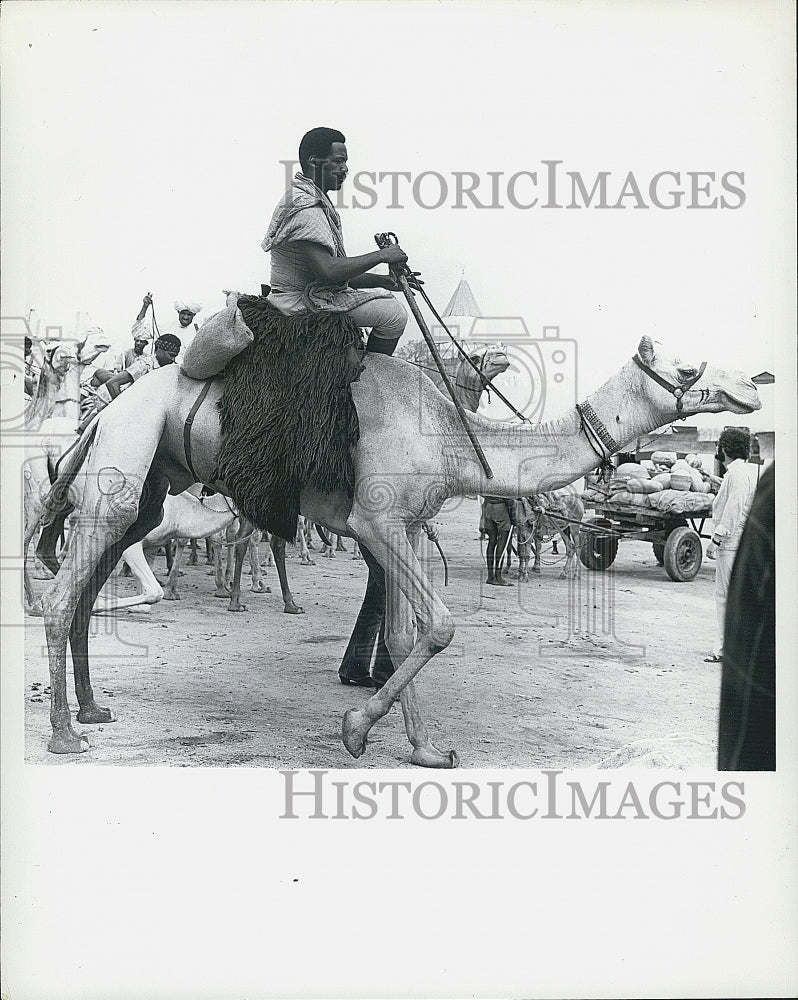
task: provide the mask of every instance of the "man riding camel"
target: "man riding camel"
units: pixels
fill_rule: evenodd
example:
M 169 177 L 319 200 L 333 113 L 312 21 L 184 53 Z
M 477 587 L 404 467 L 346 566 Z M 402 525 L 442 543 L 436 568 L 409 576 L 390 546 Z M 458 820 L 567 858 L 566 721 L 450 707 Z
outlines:
M 367 351 L 392 355 L 407 323 L 405 307 L 390 293 L 401 289 L 391 276 L 368 273 L 381 264 L 399 265 L 406 264 L 407 256 L 396 244 L 353 258 L 345 254 L 340 217 L 327 194 L 342 187 L 348 172 L 345 136 L 337 130 L 318 126 L 304 135 L 299 146 L 300 171 L 275 209 L 262 245 L 263 250 L 271 253 L 271 290 L 269 300 L 284 316 L 313 311 L 348 313 L 358 326 L 372 328 L 367 343 Z

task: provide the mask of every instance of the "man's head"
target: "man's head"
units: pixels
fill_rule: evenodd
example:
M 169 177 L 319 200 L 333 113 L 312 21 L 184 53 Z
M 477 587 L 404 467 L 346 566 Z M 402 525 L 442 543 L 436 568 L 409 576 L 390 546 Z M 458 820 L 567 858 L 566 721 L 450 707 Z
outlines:
M 192 324 L 195 315 L 201 311 L 202 305 L 196 302 L 178 300 L 174 302 L 174 307 L 178 314 L 178 319 L 181 327 L 186 328 Z
M 142 355 L 148 343 L 148 339 L 143 338 L 139 337 L 134 337 L 134 350 L 135 354 Z
M 156 340 L 154 347 L 154 353 L 160 367 L 174 362 L 181 349 L 181 341 L 177 336 L 170 334 L 164 334 Z
M 24 356 L 27 358 L 32 352 L 32 339 L 26 335 L 24 338 Z
M 345 136 L 338 130 L 325 127 L 317 127 L 306 133 L 302 138 L 299 149 L 299 158 L 303 174 L 311 179 L 322 191 L 339 190 L 348 174 L 346 142 Z
M 744 460 L 748 459 L 750 451 L 750 437 L 749 432 L 740 428 L 726 428 L 721 434 L 718 440 L 718 451 L 716 457 L 725 464 L 739 458 Z M 721 453 L 725 458 L 720 459 Z

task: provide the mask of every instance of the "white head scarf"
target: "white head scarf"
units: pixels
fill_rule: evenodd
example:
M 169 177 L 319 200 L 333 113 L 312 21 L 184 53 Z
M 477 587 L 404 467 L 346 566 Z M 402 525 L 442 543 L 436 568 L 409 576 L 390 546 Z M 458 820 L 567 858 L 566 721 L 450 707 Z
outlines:
M 198 314 L 202 309 L 202 305 L 196 301 L 176 300 L 174 303 L 174 310 L 179 313 L 183 311 L 187 311 L 194 315 Z

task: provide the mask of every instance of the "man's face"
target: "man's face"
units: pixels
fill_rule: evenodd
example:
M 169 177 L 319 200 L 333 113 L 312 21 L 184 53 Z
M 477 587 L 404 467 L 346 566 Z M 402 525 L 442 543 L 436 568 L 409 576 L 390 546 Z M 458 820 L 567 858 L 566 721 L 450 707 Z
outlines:
M 322 191 L 339 190 L 342 186 L 348 174 L 347 160 L 348 156 L 345 144 L 340 142 L 334 142 L 327 157 L 323 159 L 314 157 L 312 163 L 315 169 L 315 181 Z
M 191 311 L 187 310 L 183 310 L 178 313 L 178 317 L 179 321 L 181 327 L 185 328 L 189 326 L 193 321 L 194 315 Z
M 159 347 L 155 352 L 155 356 L 159 366 L 164 366 L 175 362 L 176 355 Z
M 148 340 L 136 339 L 134 342 L 134 350 L 136 354 L 141 355 L 146 347 Z

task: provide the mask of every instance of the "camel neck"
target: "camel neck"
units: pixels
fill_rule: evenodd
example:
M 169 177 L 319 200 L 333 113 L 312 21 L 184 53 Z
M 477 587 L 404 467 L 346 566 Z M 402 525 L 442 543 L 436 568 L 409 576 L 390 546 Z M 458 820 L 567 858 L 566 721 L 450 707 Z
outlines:
M 599 465 L 599 457 L 582 429 L 580 419 L 575 407 L 558 419 L 534 425 L 497 423 L 475 414 L 469 417 L 494 474 L 493 480 L 487 478 L 475 455 L 469 455 L 460 471 L 460 487 L 464 494 L 485 493 L 512 497 L 553 490 L 573 482 Z M 631 361 L 620 371 L 587 399 L 598 417 L 621 448 L 636 437 L 654 430 L 676 416 L 654 406 L 644 384 L 645 377 Z
M 25 411 L 25 424 L 28 429 L 35 429 L 46 419 L 51 415 L 59 394 L 63 379 L 57 375 L 49 364 L 45 361 L 42 365 L 35 395 L 28 404 Z

